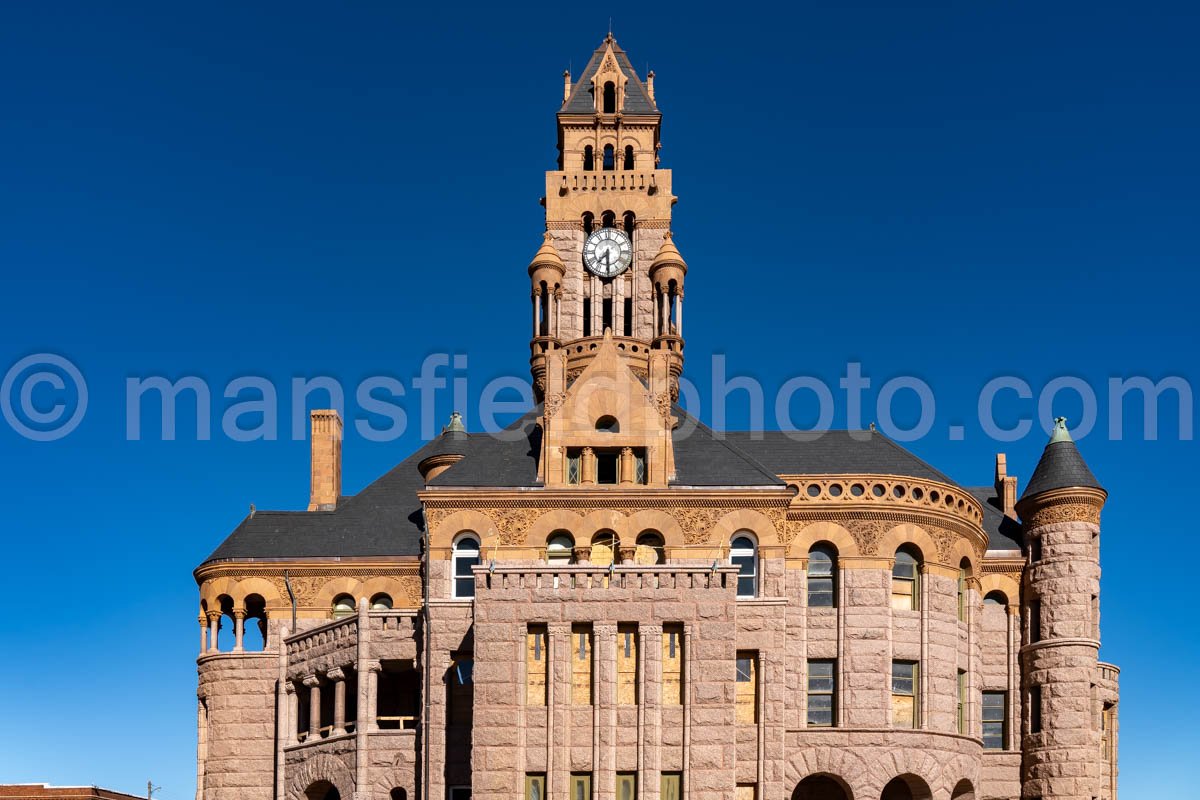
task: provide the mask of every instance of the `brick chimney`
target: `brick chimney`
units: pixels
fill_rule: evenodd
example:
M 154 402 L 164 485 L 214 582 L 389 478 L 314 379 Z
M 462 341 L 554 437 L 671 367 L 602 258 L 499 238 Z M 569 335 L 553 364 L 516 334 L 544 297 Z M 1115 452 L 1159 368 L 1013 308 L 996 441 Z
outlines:
M 1006 467 L 1006 453 L 997 453 L 996 458 L 995 479 L 994 486 L 1004 514 L 1013 519 L 1017 518 L 1015 507 L 1016 501 L 1017 477 L 1008 475 Z
M 311 483 L 309 511 L 334 510 L 341 494 L 341 455 L 343 432 L 343 422 L 337 411 L 329 409 L 311 411 Z

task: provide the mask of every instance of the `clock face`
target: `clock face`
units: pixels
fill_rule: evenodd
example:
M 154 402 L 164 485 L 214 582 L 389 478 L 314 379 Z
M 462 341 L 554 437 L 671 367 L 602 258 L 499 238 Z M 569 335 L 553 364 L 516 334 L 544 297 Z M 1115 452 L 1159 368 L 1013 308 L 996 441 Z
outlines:
M 623 231 L 613 228 L 603 228 L 591 234 L 585 242 L 583 256 L 585 265 L 589 271 L 602 278 L 614 277 L 625 271 L 632 264 L 632 248 L 630 240 Z

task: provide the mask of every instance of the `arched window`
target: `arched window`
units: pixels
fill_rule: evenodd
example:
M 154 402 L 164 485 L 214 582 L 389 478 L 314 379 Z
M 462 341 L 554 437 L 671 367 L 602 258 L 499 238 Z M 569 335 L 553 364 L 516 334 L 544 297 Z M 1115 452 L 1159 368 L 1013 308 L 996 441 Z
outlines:
M 634 149 L 631 145 L 627 145 L 624 149 L 623 169 L 628 170 L 634 169 Z
M 602 530 L 593 536 L 591 544 L 591 552 L 590 561 L 593 566 L 608 566 L 614 564 L 618 542 L 615 532 L 611 530 Z
M 582 215 L 582 226 L 585 234 L 589 234 L 593 232 L 595 228 L 595 218 L 593 212 L 584 212 Z
M 1008 601 L 1006 595 L 1002 592 L 998 590 L 993 590 L 986 595 L 984 599 L 984 606 L 1000 606 L 1007 609 Z
M 226 595 L 222 595 L 218 599 L 221 615 L 217 623 L 218 627 L 215 633 L 215 648 L 220 652 L 232 652 L 235 646 L 236 626 L 233 612 L 235 607 L 232 598 Z
M 635 564 L 657 565 L 665 563 L 665 551 L 663 537 L 655 531 L 645 531 L 638 536 L 636 544 Z
M 390 595 L 383 593 L 379 593 L 372 597 L 370 601 L 370 610 L 375 611 L 380 611 L 391 610 L 393 607 L 393 601 Z
M 920 606 L 920 588 L 919 584 L 920 568 L 920 553 L 908 545 L 904 545 L 896 551 L 893 569 L 891 603 L 892 609 L 903 610 L 918 610 Z
M 745 532 L 735 535 L 731 543 L 730 559 L 732 564 L 739 567 L 739 572 L 737 586 L 737 598 L 752 597 L 757 596 L 757 560 L 756 547 L 753 537 Z
M 603 152 L 603 170 L 607 171 L 611 171 L 615 169 L 615 152 L 612 144 L 605 144 Z
M 265 651 L 267 643 L 267 623 L 266 604 L 264 598 L 256 593 L 247 596 L 244 602 L 246 612 L 243 622 L 243 650 L 251 652 Z
M 629 237 L 633 237 L 636 224 L 636 217 L 634 211 L 626 211 L 623 215 L 623 227 L 625 232 Z
M 965 622 L 967 618 L 967 582 L 970 575 L 970 562 L 964 557 L 960 563 L 957 585 L 957 597 L 958 619 Z
M 583 170 L 588 171 L 594 170 L 594 150 L 592 145 L 588 145 L 584 147 L 583 162 Z
M 470 533 L 457 538 L 453 548 L 453 596 L 460 598 L 473 598 L 475 594 L 475 584 L 472 569 L 480 563 L 480 550 L 478 540 Z
M 574 543 L 573 537 L 567 531 L 557 531 L 550 535 L 547 545 L 547 560 L 553 564 L 566 564 L 572 562 Z
M 619 421 L 614 417 L 606 414 L 598 419 L 595 427 L 598 432 L 615 433 L 619 433 Z
M 332 604 L 332 618 L 339 619 L 354 615 L 356 610 L 354 598 L 348 594 L 337 595 Z
M 829 543 L 822 542 L 814 545 L 809 552 L 807 575 L 808 587 L 808 606 L 813 607 L 836 607 L 836 576 L 837 550 Z
M 392 789 L 390 793 L 390 800 L 407 800 L 407 793 L 405 789 L 397 787 Z
M 611 228 L 615 227 L 615 223 L 616 217 L 614 211 L 608 210 L 602 213 L 601 219 L 603 228 Z
M 611 81 L 604 83 L 603 92 L 603 113 L 616 113 L 616 89 L 615 84 Z

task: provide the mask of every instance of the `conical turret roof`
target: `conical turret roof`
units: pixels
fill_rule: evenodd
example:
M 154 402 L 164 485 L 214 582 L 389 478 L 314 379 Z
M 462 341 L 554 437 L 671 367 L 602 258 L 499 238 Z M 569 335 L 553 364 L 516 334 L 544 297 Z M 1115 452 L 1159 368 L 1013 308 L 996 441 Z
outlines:
M 1088 467 L 1068 431 L 1065 418 L 1060 417 L 1055 420 L 1055 426 L 1050 439 L 1032 476 L 1022 495 L 1022 500 L 1040 493 L 1057 489 L 1081 487 L 1104 490 L 1101 485 Z
M 656 268 L 664 266 L 677 266 L 682 268 L 686 274 L 687 265 L 674 243 L 672 233 L 668 231 L 658 252 L 652 262 L 650 270 L 652 271 Z
M 565 265 L 560 255 L 551 241 L 551 236 L 548 231 L 544 236 L 543 243 L 536 253 L 529 267 L 529 273 L 532 274 L 538 267 L 549 266 L 556 269 L 560 272 L 565 272 Z

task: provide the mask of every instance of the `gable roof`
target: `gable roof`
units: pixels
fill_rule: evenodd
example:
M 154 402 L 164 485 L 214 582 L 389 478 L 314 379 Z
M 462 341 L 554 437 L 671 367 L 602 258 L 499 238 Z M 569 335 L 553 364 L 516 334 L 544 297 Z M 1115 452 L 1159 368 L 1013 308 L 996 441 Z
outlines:
M 633 67 L 626 54 L 609 34 L 608 38 L 597 48 L 572 88 L 570 94 L 559 111 L 560 114 L 580 114 L 589 115 L 595 113 L 596 108 L 592 84 L 592 77 L 598 70 L 607 48 L 611 44 L 618 67 L 628 79 L 625 91 L 623 114 L 658 115 L 658 109 Z

